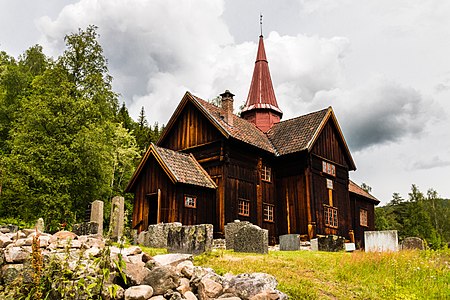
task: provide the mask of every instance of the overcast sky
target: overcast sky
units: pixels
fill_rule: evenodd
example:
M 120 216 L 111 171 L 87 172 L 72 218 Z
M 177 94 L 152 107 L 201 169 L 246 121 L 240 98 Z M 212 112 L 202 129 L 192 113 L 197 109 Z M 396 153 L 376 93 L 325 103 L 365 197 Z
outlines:
M 358 184 L 365 183 L 373 188 L 372 193 L 384 203 L 390 202 L 392 193 L 398 192 L 406 199 L 413 183 L 423 192 L 432 187 L 443 197 L 450 198 L 450 101 L 450 1 L 418 0 L 297 0 L 275 1 L 202 0 L 194 1 L 164 0 L 80 0 L 0 0 L 0 49 L 16 57 L 29 47 L 37 43 L 41 44 L 48 55 L 56 57 L 64 50 L 63 36 L 93 23 L 99 27 L 100 39 L 114 79 L 114 89 L 121 94 L 121 101 L 126 103 L 131 115 L 136 119 L 143 105 L 150 123 L 166 123 L 187 89 L 203 99 L 211 99 L 228 89 L 235 94 L 235 108 L 246 100 L 253 70 L 259 32 L 259 13 L 263 14 L 263 30 L 265 46 L 278 103 L 286 119 L 330 106 L 334 109 L 357 166 L 350 176 Z

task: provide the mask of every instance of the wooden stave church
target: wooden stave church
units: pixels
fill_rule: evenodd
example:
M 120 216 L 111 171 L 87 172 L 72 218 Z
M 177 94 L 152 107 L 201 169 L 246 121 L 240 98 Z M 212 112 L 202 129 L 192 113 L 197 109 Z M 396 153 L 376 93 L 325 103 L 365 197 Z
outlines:
M 140 162 L 125 191 L 134 194 L 132 226 L 139 231 L 146 230 L 149 224 L 178 222 L 188 225 L 207 223 L 213 224 L 215 237 L 224 237 L 224 225 L 237 219 L 250 222 L 268 230 L 270 244 L 277 243 L 279 235 L 294 233 L 309 239 L 322 235 L 335 234 L 354 242 L 360 247 L 364 246 L 364 230 L 374 230 L 374 208 L 378 200 L 349 179 L 349 171 L 355 171 L 356 167 L 335 115 L 331 107 L 281 122 L 282 113 L 276 100 L 264 47 L 263 38 L 261 34 L 249 95 L 240 117 L 233 114 L 233 94 L 228 91 L 222 94 L 222 105 L 218 107 L 186 92 L 172 116 L 156 145 L 151 144 Z

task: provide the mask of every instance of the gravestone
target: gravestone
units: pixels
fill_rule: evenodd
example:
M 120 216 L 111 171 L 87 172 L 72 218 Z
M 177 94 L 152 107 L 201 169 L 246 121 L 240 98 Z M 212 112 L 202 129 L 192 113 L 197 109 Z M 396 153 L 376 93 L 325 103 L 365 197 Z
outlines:
M 212 250 L 213 236 L 213 224 L 202 224 L 200 225 L 194 225 L 177 227 L 173 227 L 169 228 L 167 240 L 167 247 L 169 252 L 176 253 L 199 254 L 204 252 L 208 252 Z
M 252 224 L 246 224 L 238 230 L 235 236 L 234 241 L 234 252 L 242 252 L 268 254 L 268 230 L 264 229 Z
M 122 238 L 124 229 L 124 197 L 117 196 L 112 199 L 111 208 L 111 216 L 110 223 L 111 239 L 114 240 L 119 240 Z
M 101 237 L 103 234 L 103 227 L 104 205 L 103 201 L 97 200 L 96 200 L 91 203 L 90 220 L 90 222 L 94 222 L 98 224 L 98 228 L 97 232 Z
M 164 223 L 149 225 L 148 229 L 147 231 L 143 231 L 139 234 L 138 239 L 138 243 L 147 247 L 156 248 L 167 248 L 167 242 L 169 231 L 172 228 L 182 227 L 182 223 L 175 222 L 173 223 Z
M 356 250 L 356 248 L 355 243 L 345 243 L 345 251 L 348 252 L 352 252 Z
M 313 251 L 317 251 L 336 252 L 341 251 L 345 249 L 344 245 L 345 241 L 344 237 L 342 237 L 334 235 L 328 235 L 326 236 L 321 236 L 314 239 L 311 239 L 311 250 Z
M 72 232 L 79 236 L 86 235 L 91 235 L 98 234 L 98 230 L 99 224 L 95 222 L 83 222 L 85 223 L 74 224 L 73 227 Z
M 45 226 L 43 218 L 39 218 L 36 222 L 35 227 L 38 231 L 43 232 L 44 232 L 45 228 Z
M 404 239 L 401 245 L 401 249 L 404 250 L 415 250 L 413 249 L 423 250 L 426 248 L 422 239 L 418 237 L 408 237 Z
M 394 252 L 398 251 L 398 235 L 396 230 L 388 230 L 384 231 L 365 231 L 364 235 L 365 243 L 365 252 L 386 252 L 390 251 Z
M 300 238 L 301 238 L 299 234 L 285 234 L 287 235 L 283 235 L 279 236 L 279 240 L 280 250 L 283 251 L 294 251 L 301 250 L 301 242 Z
M 234 249 L 234 241 L 237 231 L 243 227 L 251 223 L 247 221 L 234 220 L 236 221 L 229 223 L 225 225 L 225 232 L 226 248 L 227 250 Z

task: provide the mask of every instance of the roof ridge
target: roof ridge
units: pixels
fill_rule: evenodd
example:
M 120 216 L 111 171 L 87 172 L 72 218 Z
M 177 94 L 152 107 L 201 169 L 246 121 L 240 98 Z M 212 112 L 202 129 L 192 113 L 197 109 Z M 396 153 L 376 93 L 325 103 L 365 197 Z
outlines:
M 302 115 L 289 119 L 283 120 L 274 124 L 274 125 L 282 123 L 296 120 L 300 118 L 304 117 L 321 112 L 326 111 L 332 107 L 330 105 L 329 107 L 312 112 Z

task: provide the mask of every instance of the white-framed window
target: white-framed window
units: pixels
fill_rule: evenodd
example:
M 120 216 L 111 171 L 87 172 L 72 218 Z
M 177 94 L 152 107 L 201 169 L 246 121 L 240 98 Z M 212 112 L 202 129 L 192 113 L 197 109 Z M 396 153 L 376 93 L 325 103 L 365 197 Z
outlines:
M 188 208 L 196 208 L 196 202 L 197 198 L 196 196 L 186 195 L 184 197 L 184 206 Z
M 327 187 L 328 188 L 326 189 L 333 190 L 333 181 L 329 179 L 326 179 Z
M 337 208 L 325 205 L 324 206 L 324 218 L 325 226 L 336 228 L 338 228 L 338 212 Z
M 239 199 L 238 206 L 238 214 L 244 216 L 249 216 L 250 214 L 250 201 L 246 200 Z
M 367 227 L 368 225 L 368 214 L 367 210 L 363 209 L 360 209 L 360 226 L 364 226 Z
M 261 179 L 265 181 L 271 182 L 271 167 L 268 166 L 264 164 L 262 165 L 261 174 Z
M 324 161 L 322 163 L 322 172 L 329 175 L 334 176 L 336 176 L 336 170 L 335 165 L 332 164 Z
M 270 222 L 274 222 L 274 205 L 264 204 L 263 215 L 264 213 L 264 221 Z

